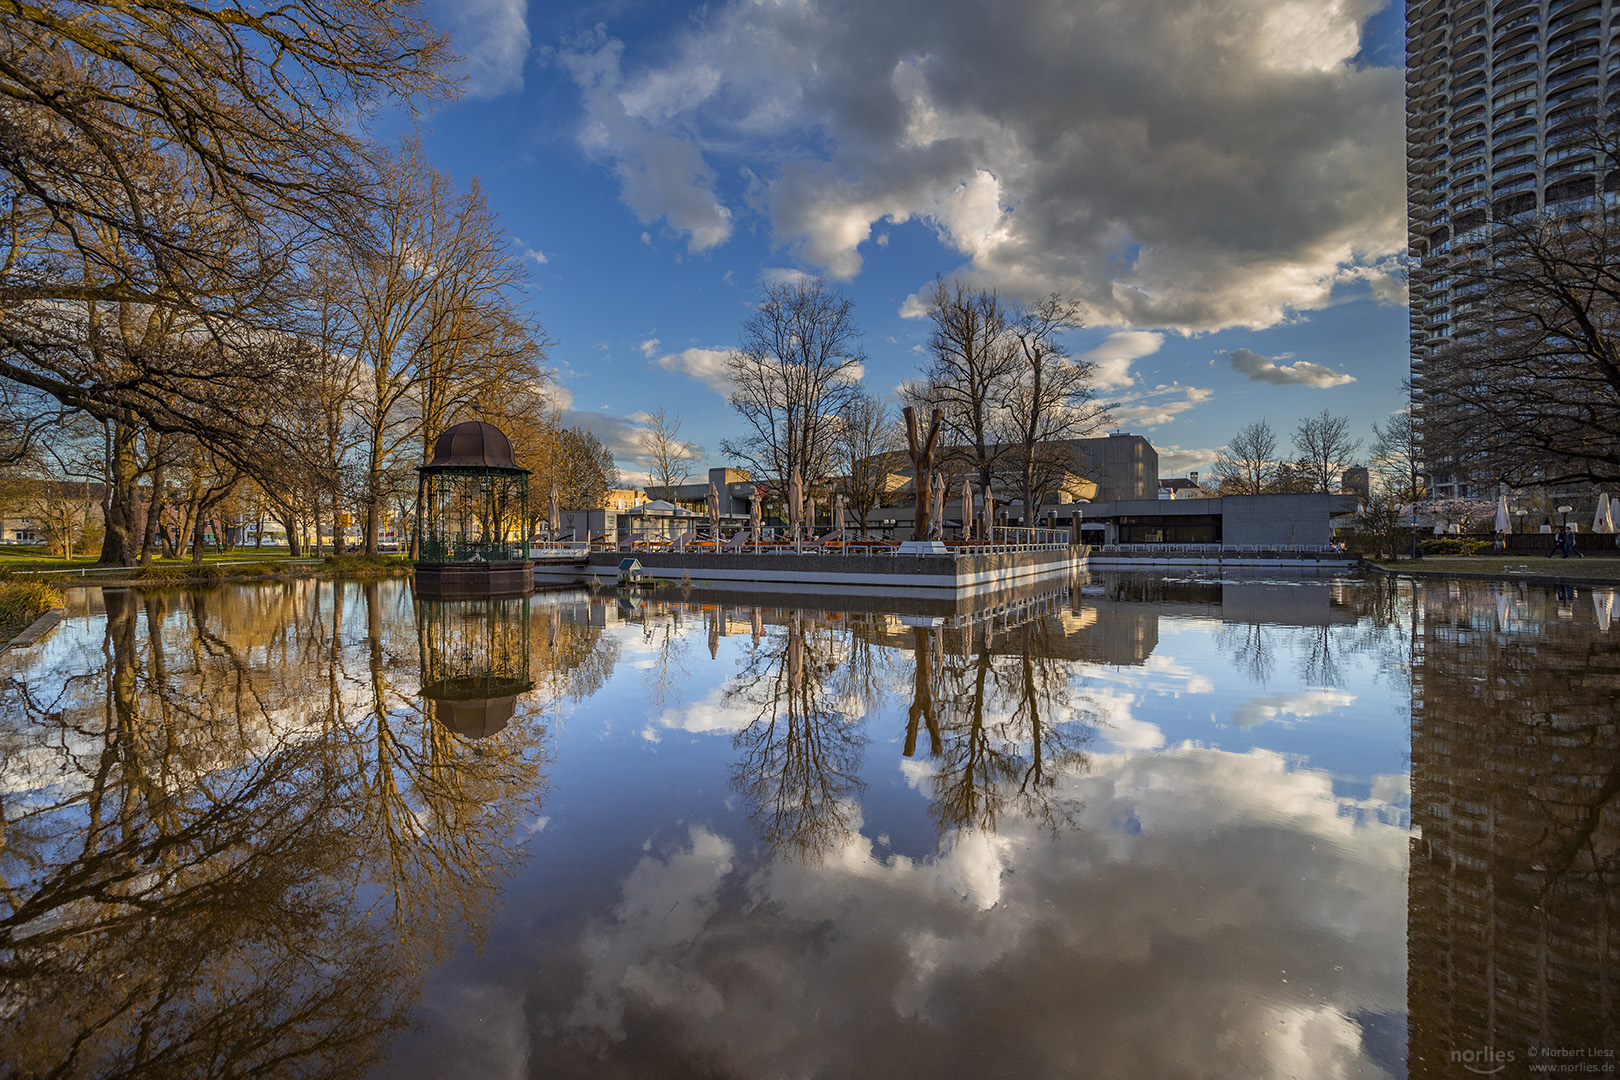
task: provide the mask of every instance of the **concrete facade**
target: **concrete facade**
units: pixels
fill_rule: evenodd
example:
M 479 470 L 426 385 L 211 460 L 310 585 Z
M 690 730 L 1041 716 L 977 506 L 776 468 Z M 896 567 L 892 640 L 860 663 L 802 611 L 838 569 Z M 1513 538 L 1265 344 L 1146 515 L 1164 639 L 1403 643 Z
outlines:
M 1323 493 L 1257 495 L 1183 500 L 1121 500 L 1056 508 L 1061 521 L 1075 508 L 1082 512 L 1088 541 L 1099 539 L 1104 543 L 1219 544 L 1227 548 L 1253 547 L 1267 549 L 1294 547 L 1326 547 L 1331 541 L 1331 516 L 1355 511 L 1356 497 Z M 1100 539 L 1096 534 L 1099 522 L 1103 527 Z

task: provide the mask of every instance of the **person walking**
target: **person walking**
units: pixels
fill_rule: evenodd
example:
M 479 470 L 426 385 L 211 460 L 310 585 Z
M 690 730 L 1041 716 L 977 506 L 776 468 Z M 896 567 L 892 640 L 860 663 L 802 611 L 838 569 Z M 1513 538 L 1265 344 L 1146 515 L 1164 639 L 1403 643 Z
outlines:
M 1564 554 L 1566 558 L 1573 557 L 1579 557 L 1584 558 L 1584 554 L 1580 552 L 1576 548 L 1576 533 L 1574 529 L 1566 529 L 1564 535 Z
M 1563 557 L 1567 557 L 1566 544 L 1566 528 L 1560 527 L 1554 535 L 1553 547 L 1546 557 L 1550 558 L 1556 556 Z

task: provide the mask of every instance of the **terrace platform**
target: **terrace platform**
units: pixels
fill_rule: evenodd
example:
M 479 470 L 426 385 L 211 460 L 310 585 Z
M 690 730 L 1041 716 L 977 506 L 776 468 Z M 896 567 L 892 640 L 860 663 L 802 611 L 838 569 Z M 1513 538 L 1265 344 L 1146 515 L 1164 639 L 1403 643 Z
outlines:
M 592 551 L 580 558 L 536 560 L 536 584 L 564 584 L 594 579 L 607 585 L 616 581 L 620 560 L 633 555 L 648 578 L 677 582 L 689 579 L 694 585 L 712 588 L 768 589 L 787 594 L 831 593 L 876 596 L 956 596 L 1023 584 L 1085 568 L 1088 551 L 1084 546 L 1058 545 L 1007 546 L 998 549 L 979 544 L 947 555 L 914 555 L 867 547 L 796 552 L 790 549 L 769 552 L 657 551 Z

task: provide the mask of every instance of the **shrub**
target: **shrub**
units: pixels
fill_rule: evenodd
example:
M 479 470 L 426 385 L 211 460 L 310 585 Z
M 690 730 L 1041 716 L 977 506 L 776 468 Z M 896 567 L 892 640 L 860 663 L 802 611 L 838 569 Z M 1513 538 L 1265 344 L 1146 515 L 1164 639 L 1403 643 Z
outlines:
M 156 582 L 168 582 L 206 580 L 210 581 L 217 580 L 223 576 L 221 568 L 206 564 L 176 563 L 167 563 L 147 566 L 135 571 L 134 580 Z
M 0 583 L 0 626 L 22 628 L 45 612 L 65 605 L 63 594 L 52 585 L 36 581 Z
M 1475 556 L 1488 549 L 1491 545 L 1489 541 L 1469 538 L 1450 537 L 1429 539 L 1420 542 L 1419 549 L 1424 556 Z

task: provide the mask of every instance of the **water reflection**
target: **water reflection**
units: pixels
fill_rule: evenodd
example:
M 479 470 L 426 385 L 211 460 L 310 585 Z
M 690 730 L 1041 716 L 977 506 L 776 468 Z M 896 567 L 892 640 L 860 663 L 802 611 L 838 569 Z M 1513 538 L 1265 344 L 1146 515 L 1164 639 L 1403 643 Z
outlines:
M 518 854 L 519 825 L 540 807 L 548 758 L 546 728 L 527 710 L 495 737 L 473 744 L 423 716 L 417 695 L 419 643 L 410 631 L 410 594 L 396 583 L 340 587 L 304 583 L 203 593 L 103 592 L 103 618 L 70 621 L 49 643 L 65 677 L 14 668 L 0 692 L 7 720 L 0 750 L 3 904 L 0 908 L 0 980 L 7 1075 L 187 1077 L 223 1075 L 338 1076 L 363 1074 L 405 1022 L 425 966 L 441 959 L 452 942 L 480 934 Z
M 1507 585 L 1467 588 L 1430 585 L 1417 596 L 1423 617 L 1414 666 L 1412 741 L 1413 817 L 1422 834 L 1411 852 L 1409 937 L 1410 1067 L 1412 1077 L 1455 1077 L 1461 1060 L 1486 1070 L 1507 1063 L 1510 1075 L 1524 1075 L 1532 1056 L 1584 1051 L 1557 1064 L 1590 1061 L 1600 1073 L 1620 1049 L 1620 678 L 1620 655 L 1611 626 L 1612 590 L 1544 590 Z
M 1614 1046 L 1620 838 L 1619 638 L 1612 592 L 1332 579 L 1242 582 L 1116 576 L 1012 594 L 986 610 L 851 611 L 696 591 L 672 600 L 555 593 L 485 605 L 424 604 L 401 585 L 292 585 L 195 593 L 112 592 L 28 657 L 7 657 L 0 697 L 0 1038 L 5 1076 L 362 1075 L 412 1076 L 977 1075 L 1454 1076 L 1465 1051 Z

